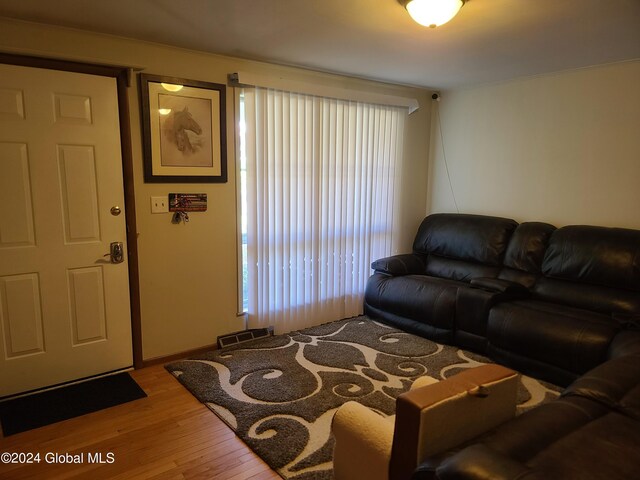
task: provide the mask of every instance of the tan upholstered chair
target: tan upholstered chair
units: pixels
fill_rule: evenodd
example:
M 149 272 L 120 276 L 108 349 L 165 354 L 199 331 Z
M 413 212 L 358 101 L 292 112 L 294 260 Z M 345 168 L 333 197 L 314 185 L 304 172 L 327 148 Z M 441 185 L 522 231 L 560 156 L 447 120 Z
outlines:
M 336 441 L 334 453 L 334 480 L 408 480 L 416 467 L 426 458 L 444 451 L 473 438 L 513 417 L 516 410 L 516 396 L 519 374 L 499 365 L 485 365 L 462 372 L 441 382 L 426 376 L 417 380 L 410 391 L 400 396 L 396 404 L 396 416 L 385 418 L 356 402 L 348 402 L 338 409 L 333 420 L 332 430 Z

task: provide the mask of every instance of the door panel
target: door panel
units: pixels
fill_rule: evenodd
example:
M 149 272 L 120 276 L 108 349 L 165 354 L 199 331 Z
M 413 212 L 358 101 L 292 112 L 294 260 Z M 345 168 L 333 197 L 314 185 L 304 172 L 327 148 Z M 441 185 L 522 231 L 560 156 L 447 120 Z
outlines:
M 0 324 L 2 339 L 0 343 L 0 397 L 132 366 L 132 353 L 125 215 L 112 216 L 109 209 L 117 204 L 124 212 L 124 203 L 116 79 L 107 77 L 0 64 Z M 124 263 L 111 264 L 108 255 L 110 242 L 124 242 Z
M 1 142 L 0 147 L 0 195 L 0 205 L 10 205 L 10 208 L 0 208 L 0 248 L 34 245 L 34 233 L 32 209 L 32 202 L 27 151 L 27 145 L 23 143 L 17 143 Z
M 6 352 L 8 358 L 15 358 L 44 352 L 42 316 L 40 298 L 39 279 L 36 273 L 20 275 L 7 276 L 0 278 L 0 297 L 2 308 L 3 327 L 6 332 L 5 338 Z
M 60 145 L 58 149 L 58 161 L 60 185 L 60 190 L 62 194 L 63 212 L 63 218 L 65 229 L 65 243 L 88 242 L 100 242 L 99 219 L 97 197 L 95 158 L 93 148 L 89 146 L 82 146 Z
M 106 340 L 106 322 L 104 296 L 103 266 L 89 267 L 68 270 L 70 293 L 70 301 L 72 325 L 74 336 L 73 345 L 79 345 L 83 343 Z

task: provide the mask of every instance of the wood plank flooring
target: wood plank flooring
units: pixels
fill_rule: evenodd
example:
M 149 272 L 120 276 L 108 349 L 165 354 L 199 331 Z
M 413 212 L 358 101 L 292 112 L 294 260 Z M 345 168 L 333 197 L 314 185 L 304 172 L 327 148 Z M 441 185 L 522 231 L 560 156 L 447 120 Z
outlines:
M 149 397 L 87 415 L 4 438 L 0 436 L 0 452 L 40 453 L 41 463 L 24 465 L 0 463 L 0 479 L 102 479 L 125 480 L 145 479 L 164 480 L 191 479 L 242 480 L 276 480 L 281 478 L 256 455 L 215 415 L 195 398 L 159 364 L 131 372 L 132 376 L 145 391 Z M 82 464 L 47 463 L 44 456 L 55 453 L 77 455 L 83 453 Z M 101 453 L 103 461 L 109 462 L 108 453 L 113 454 L 113 463 L 88 463 L 88 453 Z

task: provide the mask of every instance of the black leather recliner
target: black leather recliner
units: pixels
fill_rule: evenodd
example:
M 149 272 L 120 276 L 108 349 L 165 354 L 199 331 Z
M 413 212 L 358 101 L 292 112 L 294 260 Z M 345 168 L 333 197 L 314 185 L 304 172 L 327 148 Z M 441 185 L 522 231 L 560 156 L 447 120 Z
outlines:
M 518 224 L 510 219 L 453 214 L 437 214 L 425 218 L 414 241 L 413 253 L 376 260 L 365 294 L 365 314 L 432 339 L 485 354 L 497 362 L 531 376 L 564 386 L 569 385 L 560 398 L 526 413 L 456 449 L 426 460 L 415 472 L 412 479 L 543 479 L 634 478 L 640 470 L 640 337 L 640 230 L 584 226 L 556 227 L 536 222 Z
M 420 226 L 413 245 L 413 253 L 384 258 L 373 262 L 372 267 L 375 271 L 366 286 L 364 310 L 371 318 L 378 318 L 405 330 L 442 343 L 452 344 L 454 340 L 457 292 L 460 286 L 468 285 L 473 278 L 486 277 L 496 278 L 501 270 L 504 255 L 517 223 L 509 219 L 472 215 L 435 214 L 426 218 Z
M 640 230 L 584 226 L 568 226 L 557 229 L 549 224 L 534 222 L 518 224 L 511 219 L 459 214 L 436 214 L 428 216 L 422 223 L 414 240 L 413 253 L 376 260 L 371 266 L 376 272 L 370 277 L 365 293 L 364 311 L 370 316 L 439 342 L 456 345 L 487 355 L 498 362 L 532 376 L 565 386 L 587 371 L 608 359 L 640 348 L 637 329 L 640 316 Z
M 640 318 L 640 231 L 588 226 L 567 226 L 556 230 L 551 236 L 542 263 L 542 274 L 531 288 L 530 297 L 521 300 L 501 303 L 491 309 L 488 319 L 488 356 L 499 362 L 561 385 L 566 385 L 591 369 L 618 353 L 616 337 Z

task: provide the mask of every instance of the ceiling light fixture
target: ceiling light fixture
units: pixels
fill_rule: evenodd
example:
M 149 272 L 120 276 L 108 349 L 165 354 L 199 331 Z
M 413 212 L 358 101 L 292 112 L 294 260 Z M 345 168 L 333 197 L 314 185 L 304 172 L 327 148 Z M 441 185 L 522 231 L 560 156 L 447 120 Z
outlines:
M 444 24 L 451 20 L 458 12 L 467 0 L 397 0 L 403 6 L 404 6 L 414 20 L 421 25 L 433 28 Z

